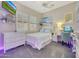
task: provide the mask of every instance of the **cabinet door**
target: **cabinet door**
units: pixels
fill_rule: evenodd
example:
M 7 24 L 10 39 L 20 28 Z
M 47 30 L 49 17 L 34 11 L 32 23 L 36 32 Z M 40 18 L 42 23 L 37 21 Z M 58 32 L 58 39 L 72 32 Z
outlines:
M 20 32 L 28 32 L 28 23 L 26 23 L 18 22 L 16 26 L 17 26 L 17 31 Z
M 22 21 L 27 22 L 28 22 L 28 16 L 29 18 L 28 14 L 23 13 L 22 16 Z
M 29 16 L 29 32 L 35 32 L 39 30 L 39 19 L 38 19 L 34 16 Z
M 29 16 L 29 22 L 32 23 L 36 23 L 34 24 L 39 23 L 39 20 L 34 16 Z
M 24 30 L 23 28 L 24 32 L 28 32 L 28 23 L 24 23 L 23 25 L 24 27 L 23 26 Z
M 28 22 L 28 19 L 29 15 L 22 12 L 17 12 L 16 17 L 17 21 Z
M 39 25 L 37 24 L 29 24 L 29 32 L 35 32 L 39 30 Z

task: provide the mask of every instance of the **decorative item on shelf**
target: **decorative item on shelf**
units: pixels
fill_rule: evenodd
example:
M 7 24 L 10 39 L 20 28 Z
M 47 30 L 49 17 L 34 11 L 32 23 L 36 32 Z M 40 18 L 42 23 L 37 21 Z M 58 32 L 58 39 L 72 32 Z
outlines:
M 41 26 L 44 24 L 40 23 L 40 27 Z

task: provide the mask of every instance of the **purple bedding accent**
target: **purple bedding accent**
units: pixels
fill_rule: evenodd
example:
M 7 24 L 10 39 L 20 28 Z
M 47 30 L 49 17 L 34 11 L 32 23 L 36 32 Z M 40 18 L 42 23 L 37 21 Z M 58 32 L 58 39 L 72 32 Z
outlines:
M 4 49 L 4 36 L 1 32 L 0 35 L 0 50 Z

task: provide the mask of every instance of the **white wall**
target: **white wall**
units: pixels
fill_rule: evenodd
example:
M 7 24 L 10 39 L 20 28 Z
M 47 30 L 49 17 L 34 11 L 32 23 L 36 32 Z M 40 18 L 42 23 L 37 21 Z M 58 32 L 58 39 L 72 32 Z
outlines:
M 74 28 L 75 15 L 75 3 L 70 3 L 72 4 L 69 4 L 65 6 L 52 10 L 44 14 L 43 13 L 44 17 L 46 16 L 51 18 L 52 22 L 54 22 L 51 27 L 53 28 L 55 26 L 53 26 L 55 22 L 62 21 L 66 20 L 65 19 L 65 15 L 69 13 L 72 13 L 73 14 L 73 18 L 72 25 Z M 55 29 L 56 31 L 55 27 L 53 31 L 52 29 L 53 33 Z
M 69 4 L 65 6 L 52 10 L 46 13 L 44 13 L 44 17 L 45 16 L 51 17 L 53 21 L 56 21 L 59 20 L 57 21 L 64 20 L 64 16 L 68 13 L 70 13 L 70 12 L 74 14 L 75 10 L 75 3 L 70 3 L 72 4 Z
M 0 32 L 10 32 L 15 31 L 15 23 L 3 23 L 1 19 L 0 22 Z M 0 17 L 3 17 L 1 15 L 5 14 L 5 15 L 9 14 L 9 12 L 3 8 L 2 7 L 1 0 L 0 3 L 0 7 L 1 9 L 0 14 L 1 12 Z M 10 20 L 8 19 L 12 20 L 12 17 L 11 19 L 9 18 L 6 20 Z M 7 17 L 7 16 L 6 15 L 6 17 Z
M 76 5 L 76 21 L 75 26 L 76 24 L 75 28 L 77 28 L 75 30 L 79 32 L 79 2 L 77 2 Z

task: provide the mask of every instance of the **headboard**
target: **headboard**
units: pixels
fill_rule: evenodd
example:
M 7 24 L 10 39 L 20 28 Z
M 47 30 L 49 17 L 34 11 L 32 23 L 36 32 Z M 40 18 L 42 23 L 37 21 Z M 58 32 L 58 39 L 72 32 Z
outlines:
M 15 23 L 4 23 L 0 22 L 0 32 L 14 32 L 16 30 Z

